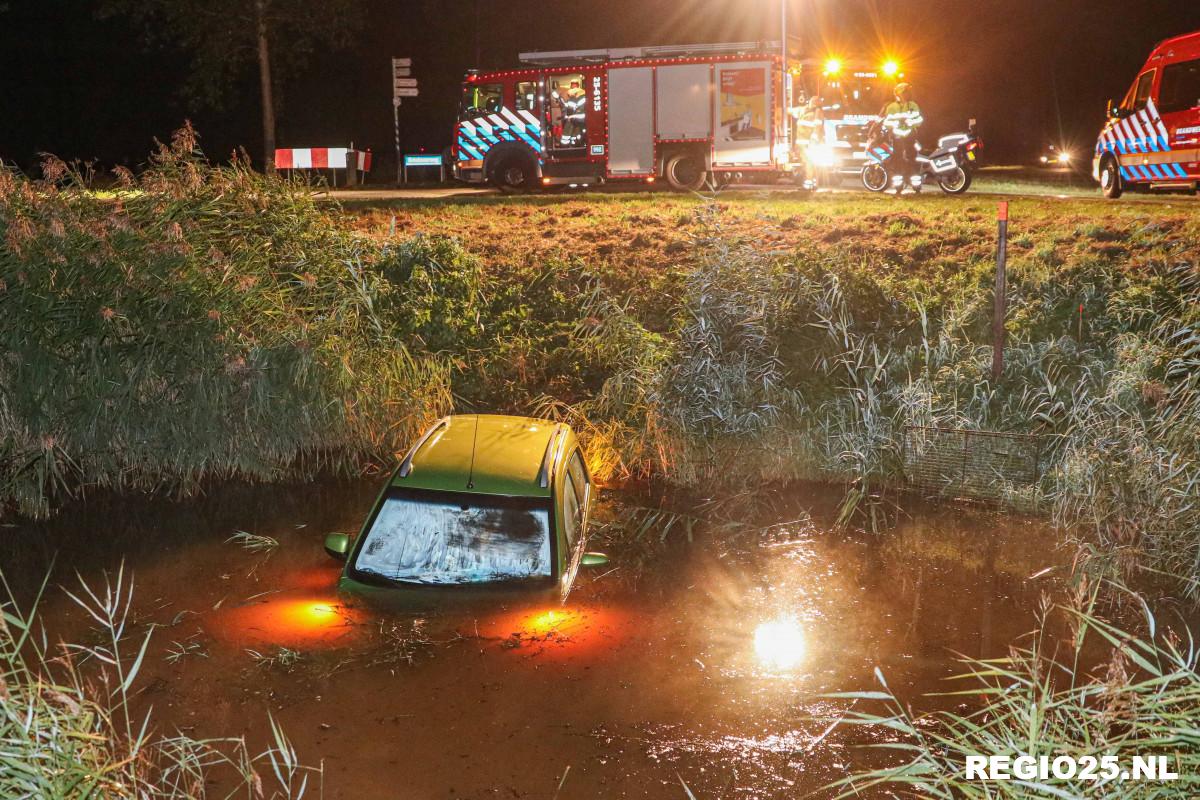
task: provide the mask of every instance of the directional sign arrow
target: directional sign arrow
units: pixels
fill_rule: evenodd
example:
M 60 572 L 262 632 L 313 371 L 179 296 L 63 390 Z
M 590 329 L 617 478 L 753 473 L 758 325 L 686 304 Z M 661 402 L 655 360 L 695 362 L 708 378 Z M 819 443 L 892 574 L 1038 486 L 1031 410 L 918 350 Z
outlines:
M 407 97 L 418 97 L 418 88 L 396 88 L 394 92 L 394 97 L 398 98 Z
M 418 83 L 417 79 L 413 78 L 394 78 L 394 88 L 409 87 L 416 87 Z
M 412 58 L 393 58 L 392 61 L 393 68 L 408 67 L 412 66 Z

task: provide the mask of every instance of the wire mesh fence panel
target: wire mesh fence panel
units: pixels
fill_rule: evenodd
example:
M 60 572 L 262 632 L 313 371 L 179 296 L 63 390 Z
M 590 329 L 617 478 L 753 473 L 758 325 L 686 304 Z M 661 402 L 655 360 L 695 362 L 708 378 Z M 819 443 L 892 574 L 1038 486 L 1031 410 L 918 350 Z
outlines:
M 903 456 L 906 482 L 912 487 L 944 496 L 1011 502 L 1017 497 L 1028 498 L 1041 479 L 1043 459 L 1047 444 L 1045 436 L 949 428 L 905 426 Z

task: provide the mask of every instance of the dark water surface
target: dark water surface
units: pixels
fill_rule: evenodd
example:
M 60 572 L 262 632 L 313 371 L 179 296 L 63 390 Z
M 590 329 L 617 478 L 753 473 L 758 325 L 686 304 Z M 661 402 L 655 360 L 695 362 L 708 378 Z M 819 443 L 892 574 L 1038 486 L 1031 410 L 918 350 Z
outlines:
M 157 625 L 139 684 L 160 731 L 182 730 L 196 737 L 246 734 L 260 750 L 269 737 L 268 711 L 280 721 L 306 764 L 324 763 L 324 796 L 341 798 L 685 798 L 681 777 L 699 798 L 792 798 L 817 789 L 867 757 L 825 720 L 848 704 L 820 698 L 822 693 L 877 689 L 876 666 L 898 694 L 928 708 L 920 694 L 948 690 L 945 678 L 961 671 L 953 655 L 995 657 L 1035 625 L 1035 611 L 1069 566 L 1070 555 L 1044 526 L 995 515 L 952 510 L 910 516 L 885 536 L 829 534 L 826 498 L 807 488 L 753 513 L 761 533 L 751 545 L 727 550 L 713 542 L 678 549 L 645 578 L 633 582 L 619 552 L 608 567 L 583 575 L 566 607 L 524 604 L 507 595 L 478 605 L 414 615 L 362 608 L 333 593 L 339 566 L 321 551 L 328 531 L 355 532 L 376 494 L 376 481 L 348 484 L 221 488 L 187 502 L 127 499 L 69 508 L 49 523 L 7 529 L 0 550 L 4 572 L 26 597 L 58 554 L 42 618 L 52 637 L 87 637 L 85 618 L 56 586 L 75 588 L 75 569 L 93 583 L 123 562 L 136 581 L 134 612 L 138 631 Z M 238 530 L 276 538 L 279 547 L 257 554 L 225 540 Z

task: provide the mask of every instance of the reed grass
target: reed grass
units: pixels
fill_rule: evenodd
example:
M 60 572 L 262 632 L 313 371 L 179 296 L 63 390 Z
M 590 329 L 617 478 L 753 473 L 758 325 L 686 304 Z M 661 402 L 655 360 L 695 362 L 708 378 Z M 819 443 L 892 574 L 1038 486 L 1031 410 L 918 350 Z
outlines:
M 694 265 L 683 271 L 671 306 L 657 314 L 634 299 L 599 291 L 586 297 L 578 347 L 603 365 L 607 376 L 594 395 L 564 414 L 609 453 L 596 461 L 613 477 L 652 476 L 686 487 L 734 489 L 796 479 L 832 481 L 847 486 L 841 522 L 875 530 L 888 526 L 905 479 L 902 444 L 906 426 L 928 426 L 1044 436 L 1040 479 L 1029 485 L 1005 484 L 998 475 L 992 496 L 1004 506 L 1043 512 L 1084 541 L 1095 543 L 1124 579 L 1146 569 L 1176 576 L 1190 596 L 1200 596 L 1200 383 L 1200 280 L 1194 258 L 1150 260 L 1131 272 L 1120 255 L 1061 265 L 1053 279 L 1021 269 L 1012 280 L 1005 370 L 997 381 L 990 374 L 991 275 L 982 267 L 934 280 L 898 276 L 886 264 L 825 249 L 771 252 L 723 237 L 719 212 L 710 211 L 709 234 L 692 241 Z M 1073 312 L 1082 296 L 1091 312 L 1087 327 Z
M 216 168 L 203 159 L 194 132 L 186 127 L 155 153 L 141 175 L 120 174 L 125 190 L 114 198 L 99 198 L 87 190 L 85 172 L 48 157 L 39 182 L 0 168 L 0 476 L 0 502 L 29 515 L 46 515 L 57 502 L 98 489 L 191 491 L 205 480 L 228 478 L 267 480 L 307 476 L 320 469 L 346 470 L 399 449 L 423 423 L 450 405 L 446 363 L 408 347 L 412 335 L 402 316 L 379 311 L 404 293 L 401 285 L 385 276 L 425 255 L 382 247 L 345 229 L 298 184 L 256 174 L 240 162 Z
M 95 634 L 91 643 L 63 643 L 53 646 L 37 615 L 41 592 L 30 608 L 22 610 L 11 597 L 0 605 L 0 797 L 70 800 L 88 798 L 152 798 L 166 800 L 215 796 L 210 780 L 227 789 L 223 797 L 252 797 L 293 800 L 317 794 L 322 770 L 303 765 L 279 723 L 270 717 L 271 741 L 258 753 L 243 737 L 200 738 L 157 731 L 150 713 L 138 714 L 133 707 L 139 688 L 139 677 L 154 630 L 136 631 L 129 615 L 134 589 L 132 577 L 122 568 L 113 575 L 105 575 L 102 586 L 83 582 L 69 595 L 92 622 Z
M 1097 591 L 1083 593 L 1084 603 L 1058 607 L 1043 613 L 1059 616 L 1073 634 L 1062 650 L 1046 632 L 1051 626 L 1045 615 L 1028 641 L 1013 645 L 1007 657 L 989 660 L 963 659 L 963 672 L 953 680 L 964 688 L 934 697 L 958 703 L 957 709 L 917 714 L 887 686 L 885 675 L 877 670 L 879 690 L 832 695 L 831 699 L 849 706 L 834 722 L 843 728 L 873 730 L 875 743 L 867 745 L 887 766 L 859 770 L 823 789 L 833 797 L 918 796 L 924 798 L 1014 798 L 1044 797 L 1143 800 L 1194 796 L 1200 783 L 1200 681 L 1195 644 L 1158 629 L 1155 617 L 1141 598 L 1131 598 L 1144 617 L 1119 625 L 1103 619 L 1096 611 Z M 1163 756 L 1179 781 L 1084 780 L 1079 778 L 1017 779 L 1006 781 L 966 780 L 966 757 L 972 755 L 1054 757 L 1117 756 L 1121 769 L 1129 770 L 1134 756 Z M 1098 666 L 1088 665 L 1084 650 L 1098 647 L 1108 655 Z

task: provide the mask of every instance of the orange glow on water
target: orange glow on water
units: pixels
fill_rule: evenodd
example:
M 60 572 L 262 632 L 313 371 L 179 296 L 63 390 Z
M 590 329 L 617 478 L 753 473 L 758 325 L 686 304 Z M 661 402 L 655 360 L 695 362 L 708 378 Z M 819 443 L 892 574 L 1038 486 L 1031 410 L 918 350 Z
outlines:
M 579 627 L 582 620 L 582 615 L 579 611 L 564 609 L 555 609 L 532 615 L 525 623 L 525 630 L 530 634 L 543 636 L 554 633 L 563 634 Z
M 629 615 L 608 608 L 567 606 L 556 606 L 551 608 L 526 608 L 503 613 L 489 620 L 479 620 L 481 633 L 501 640 L 506 649 L 547 654 L 571 655 L 606 649 L 625 639 L 629 632 Z
M 331 598 L 315 598 L 310 597 L 269 597 L 259 602 L 218 612 L 216 627 L 221 635 L 240 644 L 262 644 L 284 646 L 327 646 L 346 643 L 354 635 L 359 619 L 359 613 Z

